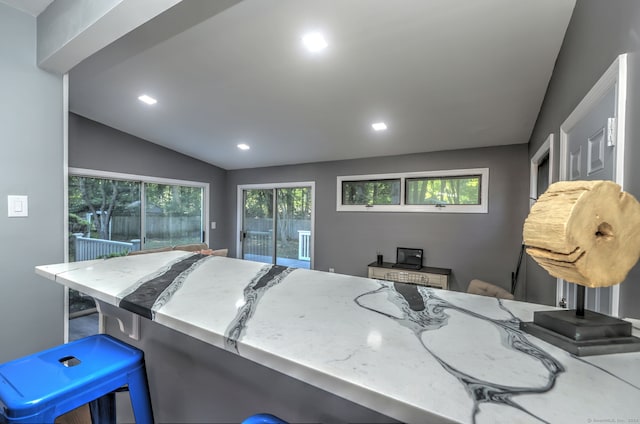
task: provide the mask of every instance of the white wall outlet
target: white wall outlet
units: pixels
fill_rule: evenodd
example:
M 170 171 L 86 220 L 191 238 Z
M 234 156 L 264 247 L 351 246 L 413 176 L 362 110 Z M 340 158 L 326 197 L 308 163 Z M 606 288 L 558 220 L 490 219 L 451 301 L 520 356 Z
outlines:
M 328 269 L 328 272 L 333 273 L 335 272 L 335 269 L 331 267 L 331 268 Z
M 211 222 L 211 229 L 214 230 L 216 229 L 216 222 Z
M 28 196 L 24 195 L 7 195 L 8 203 L 8 217 L 28 217 Z

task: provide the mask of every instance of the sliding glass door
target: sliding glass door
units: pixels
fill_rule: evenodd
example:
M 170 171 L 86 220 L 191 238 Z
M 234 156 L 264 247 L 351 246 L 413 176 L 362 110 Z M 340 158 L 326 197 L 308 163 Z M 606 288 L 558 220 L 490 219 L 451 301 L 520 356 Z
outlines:
M 241 256 L 244 259 L 299 268 L 312 268 L 313 187 L 313 183 L 296 183 L 296 184 L 260 186 L 239 186 L 239 192 L 241 215 L 241 228 L 240 232 Z
M 125 255 L 132 251 L 184 244 L 198 243 L 206 241 L 205 223 L 207 218 L 206 212 L 208 185 L 204 183 L 178 181 L 86 170 L 70 169 L 68 184 L 68 258 L 70 262 L 112 257 Z M 95 304 L 92 298 L 74 290 L 69 290 L 69 318 L 75 321 L 73 330 L 81 320 L 74 320 L 95 313 Z M 83 333 L 73 334 L 69 331 L 71 339 L 87 335 Z M 89 334 L 97 330 L 95 319 Z
M 275 190 L 277 215 L 275 228 L 277 232 L 277 247 L 276 264 L 310 269 L 311 259 L 311 187 L 291 187 L 289 188 L 279 188 Z
M 243 228 L 241 236 L 242 246 L 242 258 L 245 259 L 259 262 L 274 263 L 275 254 L 274 237 L 273 226 L 274 228 L 274 217 L 273 210 L 274 198 L 272 189 L 248 189 L 243 192 L 244 203 L 243 214 Z

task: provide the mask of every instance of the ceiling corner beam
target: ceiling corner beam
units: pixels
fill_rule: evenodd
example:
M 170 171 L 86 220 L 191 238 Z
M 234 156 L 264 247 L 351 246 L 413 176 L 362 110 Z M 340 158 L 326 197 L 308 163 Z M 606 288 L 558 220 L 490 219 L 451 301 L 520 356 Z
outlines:
M 40 68 L 59 74 L 65 74 L 83 60 L 182 1 L 182 0 L 55 0 L 37 19 L 37 61 Z

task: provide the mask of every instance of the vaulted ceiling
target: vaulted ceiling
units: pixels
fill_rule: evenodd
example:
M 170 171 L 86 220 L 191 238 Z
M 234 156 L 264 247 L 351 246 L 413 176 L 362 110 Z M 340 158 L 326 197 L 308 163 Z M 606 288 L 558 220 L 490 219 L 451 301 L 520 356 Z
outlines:
M 171 9 L 79 64 L 70 73 L 70 111 L 226 169 L 233 169 L 500 145 L 527 143 L 535 122 L 576 0 L 226 0 L 214 10 L 210 2 L 189 0 Z M 315 54 L 305 49 L 301 40 L 305 33 L 322 32 L 328 46 Z M 158 101 L 150 106 L 137 100 L 144 93 Z M 371 124 L 385 121 L 386 131 L 374 131 Z M 240 142 L 250 146 L 249 150 L 239 150 Z

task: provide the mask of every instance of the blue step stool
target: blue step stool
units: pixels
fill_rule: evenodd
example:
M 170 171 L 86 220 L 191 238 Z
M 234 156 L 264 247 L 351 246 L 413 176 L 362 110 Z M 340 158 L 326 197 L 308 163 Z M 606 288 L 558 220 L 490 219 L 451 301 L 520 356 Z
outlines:
M 270 414 L 266 414 L 262 413 L 263 414 L 258 414 L 251 416 L 244 420 L 241 424 L 288 424 L 288 423 L 275 416 Z
M 0 423 L 53 423 L 57 417 L 85 404 L 109 394 L 125 385 L 128 387 L 135 418 L 138 424 L 153 423 L 153 415 L 151 407 L 142 351 L 107 335 L 98 334 L 5 363 L 0 366 Z

